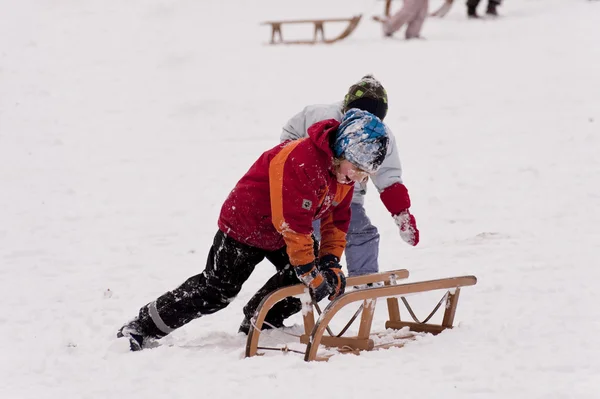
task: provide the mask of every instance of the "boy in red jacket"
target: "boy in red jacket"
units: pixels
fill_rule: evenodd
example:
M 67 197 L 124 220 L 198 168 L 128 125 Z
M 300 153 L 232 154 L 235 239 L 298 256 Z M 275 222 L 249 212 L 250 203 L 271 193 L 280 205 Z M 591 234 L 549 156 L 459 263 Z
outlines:
M 388 136 L 386 127 L 375 115 L 353 108 L 346 113 L 341 123 L 329 119 L 311 126 L 308 138 L 281 144 L 263 153 L 236 185 L 223 204 L 218 222 L 219 228 L 210 249 L 205 270 L 201 274 L 191 277 L 175 290 L 168 292 L 141 308 L 138 316 L 120 329 L 117 336 L 129 338 L 131 351 L 140 350 L 194 319 L 222 310 L 233 300 L 258 263 L 266 258 L 275 265 L 277 272 L 261 290 L 268 291 L 303 282 L 318 301 L 328 295 L 332 299 L 342 294 L 345 288 L 345 279 L 339 261 L 346 244 L 345 236 L 350 222 L 350 206 L 354 183 L 365 179 L 379 168 L 387 152 Z M 298 299 L 279 302 L 281 308 L 273 314 L 288 315 L 297 312 L 300 305 Z M 313 247 L 312 221 L 321 219 L 321 243 L 317 258 Z M 284 320 L 266 320 L 278 327 Z

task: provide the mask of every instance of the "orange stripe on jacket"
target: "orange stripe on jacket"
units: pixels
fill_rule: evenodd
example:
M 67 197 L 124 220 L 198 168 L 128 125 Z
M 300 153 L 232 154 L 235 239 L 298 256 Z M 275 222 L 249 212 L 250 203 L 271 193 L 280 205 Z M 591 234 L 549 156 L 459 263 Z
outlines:
M 296 146 L 306 139 L 301 139 L 289 143 L 272 159 L 269 165 L 269 178 L 272 222 L 275 228 L 283 237 L 287 247 L 287 251 L 290 261 L 293 266 L 305 265 L 314 261 L 313 242 L 311 234 L 306 234 L 298 233 L 291 229 L 285 219 L 283 205 L 283 181 L 285 164 L 290 154 Z
M 321 221 L 321 244 L 319 252 L 320 257 L 330 254 L 334 255 L 339 259 L 341 257 L 346 245 L 346 230 L 348 229 L 347 222 L 342 226 L 338 226 L 334 216 L 336 211 L 335 207 L 341 205 L 342 203 L 351 201 L 353 185 L 337 184 L 335 197 L 334 198 L 334 207 L 330 213 L 324 218 Z

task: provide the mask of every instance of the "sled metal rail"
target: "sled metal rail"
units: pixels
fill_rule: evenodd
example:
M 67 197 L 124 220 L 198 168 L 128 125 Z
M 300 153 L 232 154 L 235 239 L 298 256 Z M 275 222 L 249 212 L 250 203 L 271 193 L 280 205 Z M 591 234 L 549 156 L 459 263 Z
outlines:
M 386 286 L 361 289 L 345 293 L 330 303 L 315 323 L 312 304 L 303 304 L 305 310 L 304 319 L 304 333 L 300 338 L 300 342 L 307 344 L 304 361 L 327 360 L 316 356 L 320 345 L 351 351 L 374 350 L 374 342 L 370 337 L 375 306 L 378 298 L 387 298 L 387 303 L 389 318 L 385 325 L 386 328 L 397 329 L 408 327 L 410 331 L 437 334 L 448 328 L 452 328 L 461 287 L 475 285 L 477 281 L 476 276 L 464 276 L 401 284 L 397 284 L 396 280 L 408 278 L 408 270 L 400 270 L 348 278 L 347 286 L 384 282 Z M 447 294 L 442 300 L 446 301 L 443 319 L 441 324 L 401 321 L 398 298 L 404 295 L 443 289 L 448 290 Z M 246 350 L 246 357 L 258 355 L 258 344 L 260 333 L 265 317 L 270 309 L 278 302 L 289 296 L 297 296 L 305 293 L 306 287 L 301 284 L 280 289 L 267 296 L 260 304 L 248 335 Z M 328 327 L 331 320 L 347 304 L 363 301 L 362 312 L 358 335 L 353 337 L 337 336 L 324 336 L 325 331 L 330 331 Z M 405 343 L 393 343 L 384 345 L 386 348 L 403 345 Z
M 305 20 L 290 20 L 268 21 L 262 22 L 261 25 L 271 25 L 271 39 L 270 44 L 312 44 L 321 43 L 330 44 L 341 40 L 349 36 L 356 28 L 362 17 L 362 13 L 350 18 L 309 19 Z M 288 24 L 314 24 L 313 39 L 311 40 L 284 40 L 282 33 L 282 26 Z M 337 36 L 331 39 L 326 39 L 324 28 L 325 23 L 336 23 L 338 22 L 347 22 L 348 24 L 345 29 Z

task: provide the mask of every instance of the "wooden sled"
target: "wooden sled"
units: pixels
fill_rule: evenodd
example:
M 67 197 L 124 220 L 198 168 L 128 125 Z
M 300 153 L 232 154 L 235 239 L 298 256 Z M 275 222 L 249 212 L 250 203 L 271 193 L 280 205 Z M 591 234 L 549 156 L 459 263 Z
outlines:
M 435 335 L 448 328 L 452 328 L 461 287 L 475 285 L 478 280 L 473 276 L 465 276 L 401 284 L 397 284 L 397 280 L 408 278 L 409 273 L 406 269 L 347 278 L 347 286 L 353 286 L 385 282 L 383 286 L 353 290 L 342 295 L 331 302 L 321 314 L 316 323 L 314 317 L 314 308 L 319 306 L 311 302 L 303 303 L 304 315 L 304 332 L 299 341 L 307 345 L 304 355 L 304 361 L 327 360 L 329 357 L 319 357 L 317 353 L 320 345 L 337 348 L 341 352 L 359 353 L 360 351 L 376 349 L 371 333 L 371 327 L 377 298 L 387 298 L 389 319 L 384 328 L 399 330 L 405 327 L 414 332 L 427 332 Z M 261 330 L 268 311 L 278 302 L 289 296 L 300 296 L 306 292 L 306 286 L 299 284 L 275 291 L 262 300 L 252 321 L 248 336 L 245 356 L 249 357 L 257 355 L 259 349 L 267 349 L 288 351 L 288 348 L 267 348 L 258 346 Z M 434 290 L 447 290 L 446 294 L 423 323 L 417 320 L 403 295 L 425 292 Z M 329 328 L 329 323 L 336 314 L 347 305 L 362 300 L 362 305 L 349 323 L 339 334 L 334 335 Z M 358 335 L 353 337 L 342 336 L 358 314 L 362 310 Z M 398 299 L 400 296 L 415 321 L 411 322 L 401 320 Z M 433 315 L 445 303 L 442 324 L 427 323 Z M 381 348 L 397 347 L 405 345 L 404 341 L 382 345 Z M 330 336 L 323 336 L 326 330 Z
M 445 0 L 443 4 L 435 11 L 430 14 L 430 16 L 433 16 L 443 18 L 450 10 L 452 6 L 454 0 Z
M 349 36 L 356 28 L 362 17 L 362 15 L 357 15 L 350 18 L 319 19 L 311 20 L 295 20 L 267 21 L 260 24 L 263 25 L 270 25 L 272 29 L 270 44 L 312 44 L 321 43 L 330 44 L 341 40 Z M 314 32 L 312 40 L 284 40 L 282 34 L 282 25 L 287 24 L 314 24 Z M 348 24 L 345 30 L 335 37 L 331 39 L 325 39 L 324 24 L 328 22 L 347 22 Z

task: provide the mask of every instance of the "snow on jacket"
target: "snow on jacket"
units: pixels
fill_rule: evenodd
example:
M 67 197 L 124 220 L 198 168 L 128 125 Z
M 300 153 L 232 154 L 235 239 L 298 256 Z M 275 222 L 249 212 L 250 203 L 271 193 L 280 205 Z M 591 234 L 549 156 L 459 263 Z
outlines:
M 402 168 L 394 136 L 388 128 L 389 139 L 388 152 L 380 168 L 371 178 L 381 197 L 382 202 L 392 214 L 396 215 L 410 206 L 410 201 L 402 180 Z M 288 140 L 296 140 L 307 136 L 307 131 L 312 124 L 327 119 L 334 119 L 341 122 L 343 116 L 343 102 L 329 104 L 309 105 L 289 120 L 283 128 L 280 139 L 282 143 Z M 367 189 L 366 183 L 356 183 L 352 202 L 364 205 L 364 199 Z
M 306 138 L 281 144 L 263 153 L 236 185 L 223 204 L 218 223 L 219 229 L 234 239 L 248 245 L 270 251 L 279 249 L 286 245 L 290 261 L 294 266 L 304 265 L 314 261 L 312 233 L 312 220 L 321 219 L 321 243 L 319 256 L 330 254 L 340 258 L 346 245 L 346 235 L 349 225 L 353 185 L 338 183 L 333 170 L 333 153 L 329 145 L 331 136 L 336 134 L 339 122 L 335 120 L 325 120 L 311 127 Z

